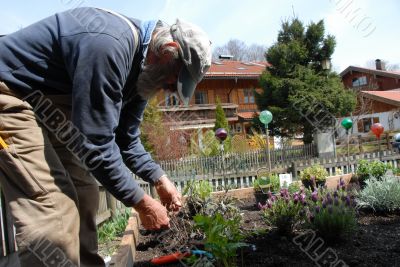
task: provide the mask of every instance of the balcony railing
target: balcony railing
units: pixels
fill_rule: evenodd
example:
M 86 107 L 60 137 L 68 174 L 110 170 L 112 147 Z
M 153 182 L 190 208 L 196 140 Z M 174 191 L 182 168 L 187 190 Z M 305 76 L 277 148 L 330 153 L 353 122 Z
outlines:
M 215 122 L 215 116 L 216 104 L 197 104 L 199 105 L 183 106 L 160 106 L 159 110 L 163 112 L 166 124 L 170 125 L 175 128 L 177 127 L 183 129 L 198 128 L 204 126 L 208 127 L 212 127 Z M 238 119 L 237 113 L 238 105 L 229 103 L 223 103 L 221 105 L 225 113 L 225 115 L 228 121 L 237 121 Z

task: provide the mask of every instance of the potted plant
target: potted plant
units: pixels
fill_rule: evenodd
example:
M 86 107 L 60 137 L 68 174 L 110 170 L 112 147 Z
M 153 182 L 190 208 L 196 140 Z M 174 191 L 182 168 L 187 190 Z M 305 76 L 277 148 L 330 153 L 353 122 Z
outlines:
M 279 191 L 279 179 L 278 175 L 274 174 L 266 174 L 268 175 L 257 177 L 257 179 L 253 182 L 254 194 L 256 199 L 256 203 L 265 203 L 271 194 Z
M 360 188 L 364 188 L 366 180 L 373 177 L 377 179 L 377 180 L 381 180 L 383 176 L 384 176 L 388 169 L 388 165 L 380 161 L 375 161 L 369 162 L 366 160 L 360 160 L 358 163 L 356 173 L 356 178 L 360 186 Z
M 304 169 L 301 173 L 301 180 L 304 186 L 309 189 L 313 190 L 318 187 L 326 185 L 325 184 L 326 178 L 328 175 L 328 173 L 324 167 L 318 164 L 316 164 Z

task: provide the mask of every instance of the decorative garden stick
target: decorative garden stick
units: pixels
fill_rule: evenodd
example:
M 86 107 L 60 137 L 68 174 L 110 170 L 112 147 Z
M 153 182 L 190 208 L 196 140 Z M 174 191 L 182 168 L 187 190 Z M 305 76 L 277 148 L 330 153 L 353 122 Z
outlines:
M 352 120 L 349 118 L 344 118 L 341 123 L 342 127 L 346 130 L 347 140 L 347 173 L 350 173 L 350 154 L 349 143 L 350 139 L 349 130 L 352 128 L 353 124 Z
M 270 173 L 271 171 L 271 162 L 270 157 L 269 138 L 269 134 L 268 125 L 272 120 L 273 117 L 271 112 L 267 110 L 265 110 L 261 112 L 259 116 L 260 121 L 265 125 L 266 131 L 267 141 L 266 139 L 267 153 L 268 169 Z
M 378 140 L 379 156 L 380 161 L 382 161 L 381 147 L 380 140 L 381 135 L 384 131 L 384 128 L 382 124 L 378 123 L 374 123 L 371 127 L 371 130 L 374 134 Z

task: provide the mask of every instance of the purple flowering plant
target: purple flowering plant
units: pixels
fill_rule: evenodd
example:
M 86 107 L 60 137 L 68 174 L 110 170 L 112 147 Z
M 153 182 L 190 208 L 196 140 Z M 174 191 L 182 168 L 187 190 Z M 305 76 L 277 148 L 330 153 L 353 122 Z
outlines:
M 355 202 L 351 195 L 346 191 L 344 182 L 341 178 L 338 183 L 337 187 L 334 191 L 323 188 L 315 189 L 311 194 L 308 202 L 307 215 L 307 226 L 316 231 L 322 238 L 328 242 L 332 242 L 339 241 L 354 233 L 357 225 L 356 217 Z
M 270 192 L 267 194 L 271 194 L 265 204 L 258 203 L 258 207 L 262 210 L 262 215 L 265 221 L 272 227 L 276 227 L 279 234 L 287 236 L 290 236 L 293 232 L 305 219 L 306 214 L 304 209 L 307 204 L 307 198 L 306 194 L 303 189 L 298 192 L 291 193 L 286 189 L 281 189 L 279 193 L 274 195 Z

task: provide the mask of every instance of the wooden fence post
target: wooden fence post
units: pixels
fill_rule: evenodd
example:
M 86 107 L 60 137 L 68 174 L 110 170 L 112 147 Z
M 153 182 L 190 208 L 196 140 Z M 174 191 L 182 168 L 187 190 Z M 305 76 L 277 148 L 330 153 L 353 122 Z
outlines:
M 293 180 L 297 180 L 297 170 L 295 161 L 292 161 L 291 165 L 292 177 Z
M 358 135 L 358 141 L 360 154 L 364 153 L 363 147 L 362 144 L 363 143 L 361 135 Z
M 115 198 L 108 192 L 106 190 L 106 199 L 108 208 L 109 208 L 111 213 L 111 217 L 114 218 L 116 216 L 117 212 L 117 202 Z
M 390 137 L 389 133 L 386 133 L 386 140 L 387 150 L 391 150 Z

